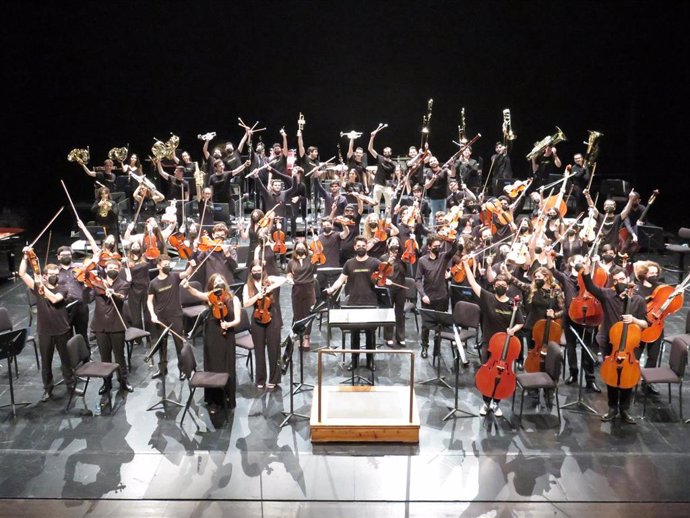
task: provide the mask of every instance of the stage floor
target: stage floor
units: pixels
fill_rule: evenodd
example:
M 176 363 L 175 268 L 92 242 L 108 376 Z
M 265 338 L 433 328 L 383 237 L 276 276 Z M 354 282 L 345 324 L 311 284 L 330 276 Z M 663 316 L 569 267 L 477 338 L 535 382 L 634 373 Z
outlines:
M 237 407 L 223 426 L 221 414 L 210 419 L 200 391 L 184 426 L 180 427 L 181 408 L 146 411 L 159 397 L 160 382 L 150 379 L 151 370 L 143 361 L 144 347 L 135 348 L 130 382 L 135 386 L 134 394 L 117 394 L 115 415 L 91 415 L 80 398 L 68 415 L 64 413 L 66 387 L 56 387 L 53 401 L 40 403 L 42 388 L 31 345 L 19 356 L 19 378 L 15 384 L 17 402 L 28 401 L 32 405 L 19 409 L 16 421 L 4 411 L 0 415 L 0 498 L 25 500 L 1 502 L 0 517 L 19 506 L 27 513 L 83 516 L 94 510 L 88 500 L 123 500 L 95 504 L 102 514 L 122 512 L 166 516 L 258 515 L 345 516 L 376 512 L 384 516 L 437 515 L 474 516 L 489 512 L 537 516 L 613 516 L 629 511 L 641 516 L 687 516 L 690 428 L 678 422 L 676 389 L 670 411 L 665 397 L 655 398 L 647 411 L 647 419 L 635 425 L 602 422 L 598 417 L 563 410 L 560 428 L 555 413 L 535 415 L 537 401 L 527 398 L 522 428 L 511 412 L 509 401 L 502 404 L 505 418 L 461 418 L 442 422 L 453 402 L 453 390 L 432 384 L 415 386 L 421 422 L 420 444 L 311 444 L 307 420 L 294 420 L 282 429 L 283 411 L 289 409 L 288 376 L 283 377 L 282 390 L 269 393 L 254 388 L 242 359 L 237 361 Z M 0 286 L 0 304 L 8 308 L 16 327 L 29 325 L 24 283 L 8 281 Z M 376 382 L 381 385 L 406 384 L 408 358 L 393 356 L 377 362 Z M 472 382 L 478 359 L 471 357 L 473 366 L 461 372 L 460 406 L 477 413 L 482 401 Z M 324 382 L 336 384 L 347 376 L 338 356 L 325 356 Z M 179 382 L 177 366 L 172 366 L 167 379 L 168 397 L 184 402 L 188 395 L 186 382 Z M 415 358 L 416 380 L 434 377 L 436 371 L 430 359 Z M 305 353 L 305 382 L 316 382 L 316 353 Z M 308 390 L 295 396 L 295 411 L 309 415 L 312 395 Z M 442 374 L 453 384 L 450 349 L 446 341 L 442 347 Z M 0 370 L 0 404 L 9 403 L 7 363 Z M 668 321 L 668 333 L 681 332 L 688 304 Z M 407 321 L 408 347 L 418 349 L 419 337 L 411 314 Z M 585 394 L 586 401 L 602 413 L 606 410 L 605 394 Z M 575 400 L 578 392 L 574 386 L 561 386 L 561 404 Z M 281 292 L 284 320 L 291 322 L 289 287 Z M 98 406 L 97 385 L 89 388 L 86 400 L 89 409 Z M 315 326 L 313 348 L 322 346 L 326 335 Z M 642 400 L 640 395 L 632 413 L 642 415 Z M 200 338 L 194 350 L 200 362 L 202 353 Z M 340 347 L 340 332 L 334 331 L 333 345 Z M 60 376 L 57 357 L 53 373 Z M 188 500 L 177 505 L 169 500 Z M 687 402 L 690 389 L 683 390 Z

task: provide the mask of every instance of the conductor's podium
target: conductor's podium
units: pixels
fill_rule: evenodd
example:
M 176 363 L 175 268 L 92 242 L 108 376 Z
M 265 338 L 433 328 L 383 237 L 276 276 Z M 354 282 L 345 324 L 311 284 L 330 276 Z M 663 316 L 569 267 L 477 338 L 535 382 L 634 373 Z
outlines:
M 414 354 L 410 351 L 377 351 L 373 354 L 405 354 L 410 356 L 410 386 L 339 386 L 322 385 L 322 354 L 336 351 L 323 349 L 318 352 L 318 384 L 313 398 L 310 422 L 311 438 L 313 443 L 334 442 L 388 442 L 419 443 L 420 420 L 414 390 Z M 337 353 L 352 353 L 361 351 L 339 349 Z

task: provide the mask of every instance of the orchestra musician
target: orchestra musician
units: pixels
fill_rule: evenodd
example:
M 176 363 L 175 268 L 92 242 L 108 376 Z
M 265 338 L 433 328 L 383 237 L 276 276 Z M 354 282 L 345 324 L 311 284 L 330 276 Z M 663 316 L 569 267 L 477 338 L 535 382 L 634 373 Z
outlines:
M 609 244 L 615 250 L 618 246 L 619 232 L 623 224 L 622 222 L 628 217 L 636 195 L 635 191 L 631 190 L 628 197 L 628 201 L 624 208 L 620 214 L 615 214 L 616 204 L 615 200 L 606 200 L 603 206 L 604 214 L 602 215 L 596 208 L 588 190 L 586 188 L 583 192 L 587 201 L 589 207 L 594 213 L 597 223 L 597 231 L 601 226 L 600 239 L 600 244 L 603 245 Z M 637 240 L 637 236 L 633 234 L 633 240 Z
M 656 288 L 661 284 L 660 279 L 662 271 L 661 267 L 656 261 L 638 261 L 634 263 L 633 268 L 636 279 L 636 292 L 648 302 L 651 298 Z M 653 368 L 657 366 L 659 355 L 661 350 L 661 346 L 664 336 L 662 331 L 661 336 L 653 342 L 649 343 L 641 341 L 639 346 L 636 350 L 638 361 L 641 357 L 642 353 L 646 350 L 645 368 Z M 643 382 L 642 387 L 647 393 L 655 395 L 660 392 L 653 385 Z
M 374 210 L 378 213 L 381 197 L 385 199 L 385 210 L 390 215 L 392 207 L 393 188 L 392 186 L 394 173 L 396 168 L 395 163 L 392 159 L 392 150 L 389 146 L 383 148 L 383 155 L 378 154 L 374 147 L 374 140 L 379 130 L 373 130 L 371 134 L 368 147 L 368 151 L 376 161 L 376 171 L 373 182 L 374 184 L 371 196 L 374 203 Z
M 293 323 L 307 317 L 316 302 L 315 281 L 315 277 L 317 269 L 316 265 L 310 261 L 307 246 L 304 241 L 299 241 L 295 245 L 292 257 L 287 266 L 287 282 L 292 285 L 292 290 L 291 297 L 293 317 Z M 304 333 L 302 345 L 304 349 L 310 349 L 311 321 Z
M 384 328 L 384 338 L 387 346 L 392 347 L 396 345 L 399 347 L 405 347 L 406 343 L 405 338 L 405 317 L 404 310 L 406 299 L 406 289 L 404 288 L 407 268 L 405 263 L 401 260 L 402 252 L 403 252 L 401 242 L 398 236 L 393 236 L 388 239 L 387 246 L 387 251 L 380 259 L 383 263 L 388 263 L 392 265 L 392 273 L 387 278 L 394 283 L 387 287 L 393 307 L 395 315 L 395 329 L 388 327 Z
M 82 284 L 76 280 L 74 270 L 82 265 L 73 262 L 73 252 L 70 246 L 62 246 L 57 249 L 58 269 L 58 283 L 66 289 L 65 302 L 69 326 L 74 329 L 75 333 L 83 336 L 85 345 L 89 347 L 88 333 L 89 323 L 89 304 L 92 300 L 92 293 Z

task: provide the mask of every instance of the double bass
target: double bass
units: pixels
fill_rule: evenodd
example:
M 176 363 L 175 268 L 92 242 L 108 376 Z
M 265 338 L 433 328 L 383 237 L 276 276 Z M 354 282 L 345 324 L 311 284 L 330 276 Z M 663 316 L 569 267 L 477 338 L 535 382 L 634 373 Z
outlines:
M 493 334 L 488 344 L 489 360 L 480 367 L 475 377 L 475 385 L 482 395 L 493 400 L 501 400 L 509 398 L 514 392 L 516 388 L 516 377 L 512 367 L 521 350 L 521 344 L 518 337 L 509 335 L 506 331 Z M 509 328 L 514 326 L 517 313 L 520 303 L 520 297 L 516 296 L 513 300 L 513 308 Z
M 641 339 L 641 329 L 637 324 L 620 322 L 614 323 L 609 332 L 609 340 L 613 347 L 611 354 L 605 357 L 602 363 L 600 372 L 602 379 L 607 385 L 624 389 L 634 388 L 640 380 L 641 374 L 639 362 L 635 354 L 635 349 L 639 346 Z M 635 284 L 630 284 L 624 304 L 623 314 L 627 314 L 630 298 Z
M 562 327 L 559 322 L 552 317 L 547 316 L 545 319 L 541 319 L 536 322 L 532 330 L 532 336 L 534 343 L 534 348 L 530 350 L 524 363 L 524 368 L 526 372 L 540 372 L 546 353 L 546 346 L 550 342 L 559 342 L 562 332 Z M 553 303 L 555 299 L 552 289 L 549 294 L 548 303 L 548 309 L 554 310 Z

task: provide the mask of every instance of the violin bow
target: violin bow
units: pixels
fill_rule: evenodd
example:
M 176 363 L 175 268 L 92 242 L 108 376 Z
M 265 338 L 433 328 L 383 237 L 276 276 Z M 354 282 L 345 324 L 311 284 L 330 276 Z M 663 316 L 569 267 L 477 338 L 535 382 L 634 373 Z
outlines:
M 48 223 L 34 240 L 28 246 L 32 248 L 35 244 L 42 236 L 48 229 L 59 215 L 60 215 L 64 208 L 64 206 L 62 206 Z

